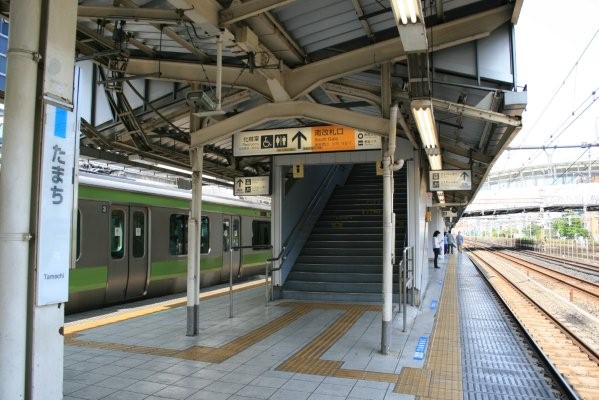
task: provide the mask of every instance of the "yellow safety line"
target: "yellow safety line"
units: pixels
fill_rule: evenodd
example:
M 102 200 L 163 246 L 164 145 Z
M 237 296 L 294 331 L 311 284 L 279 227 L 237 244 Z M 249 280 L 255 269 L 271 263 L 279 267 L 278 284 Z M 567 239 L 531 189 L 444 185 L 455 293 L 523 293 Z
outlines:
M 135 310 L 121 313 L 92 320 L 73 324 L 65 327 L 64 332 L 67 335 L 102 326 L 162 311 L 182 306 L 186 304 L 186 299 L 180 298 L 154 306 L 150 306 Z M 229 288 L 227 287 L 200 293 L 200 299 L 208 299 L 224 295 L 229 293 Z M 249 289 L 258 286 L 264 285 L 264 281 L 252 281 L 234 285 L 233 291 L 239 291 Z
M 457 284 L 456 257 L 450 256 L 445 276 L 445 280 L 440 299 L 434 328 L 430 340 L 430 344 L 425 363 L 424 369 L 408 368 L 403 368 L 394 391 L 398 393 L 404 393 L 418 396 L 422 399 L 459 400 L 463 399 L 462 385 L 460 329 Z

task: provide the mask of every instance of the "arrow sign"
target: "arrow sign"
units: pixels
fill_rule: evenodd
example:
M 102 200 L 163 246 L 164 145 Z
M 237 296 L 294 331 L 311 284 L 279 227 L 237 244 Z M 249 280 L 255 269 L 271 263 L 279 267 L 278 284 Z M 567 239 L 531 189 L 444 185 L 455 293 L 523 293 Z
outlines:
M 461 176 L 463 181 L 466 182 L 469 177 L 468 173 L 464 172 L 459 176 Z
M 299 149 L 303 148 L 301 146 L 301 141 L 303 140 L 307 140 L 307 137 L 300 131 L 299 131 L 293 136 L 292 141 L 295 141 L 297 138 L 297 148 Z
M 238 179 L 237 181 L 237 185 L 238 189 L 241 189 L 243 185 L 243 179 Z

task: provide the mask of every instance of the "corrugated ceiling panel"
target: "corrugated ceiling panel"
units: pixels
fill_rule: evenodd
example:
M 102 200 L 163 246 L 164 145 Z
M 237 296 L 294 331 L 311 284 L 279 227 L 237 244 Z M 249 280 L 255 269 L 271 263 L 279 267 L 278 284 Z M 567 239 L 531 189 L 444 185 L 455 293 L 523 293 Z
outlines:
M 324 2 L 320 0 L 306 0 L 292 3 L 287 6 L 277 9 L 273 12 L 298 43 L 310 53 L 328 47 L 364 36 L 365 31 L 357 19 L 355 10 L 350 0 L 341 0 Z

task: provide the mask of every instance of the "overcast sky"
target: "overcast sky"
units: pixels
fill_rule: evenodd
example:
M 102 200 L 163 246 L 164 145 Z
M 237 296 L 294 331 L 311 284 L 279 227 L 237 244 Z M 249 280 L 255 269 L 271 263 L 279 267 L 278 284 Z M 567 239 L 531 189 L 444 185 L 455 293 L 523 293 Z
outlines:
M 528 105 L 523 117 L 523 128 L 510 146 L 577 145 L 599 141 L 599 32 L 599 0 L 525 0 L 516 29 L 516 46 L 517 80 L 519 86 L 528 85 Z M 530 165 L 546 165 L 550 162 L 573 162 L 580 157 L 580 161 L 597 160 L 599 153 L 599 148 L 592 149 L 589 158 L 589 152 L 579 148 L 571 150 L 531 151 L 522 150 L 505 152 L 495 165 L 494 170 L 519 168 Z

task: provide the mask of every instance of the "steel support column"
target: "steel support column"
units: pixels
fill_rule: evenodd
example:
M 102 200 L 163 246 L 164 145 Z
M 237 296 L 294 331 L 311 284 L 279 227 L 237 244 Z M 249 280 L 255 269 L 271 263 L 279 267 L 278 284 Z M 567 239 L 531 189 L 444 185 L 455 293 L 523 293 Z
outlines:
M 191 215 L 188 226 L 188 239 L 189 243 L 188 250 L 187 291 L 187 336 L 196 336 L 199 332 L 199 304 L 200 270 L 201 238 L 201 220 L 202 186 L 203 154 L 203 147 L 190 149 L 190 154 L 192 170 L 192 190 Z M 196 119 L 192 115 L 191 119 Z
M 383 157 L 383 267 L 383 306 L 382 321 L 381 354 L 389 354 L 391 338 L 392 315 L 393 301 L 392 297 L 393 275 L 393 255 L 395 248 L 393 226 L 393 172 L 395 167 L 394 156 L 396 145 L 396 129 L 398 109 L 397 103 L 391 107 L 389 129 L 389 135 L 386 148 Z
M 30 226 L 33 162 L 33 146 L 36 123 L 36 102 L 39 46 L 42 0 L 23 0 L 10 2 L 11 29 L 8 45 L 7 81 L 5 104 L 2 167 L 0 178 L 0 376 L 0 399 L 25 399 L 28 283 Z

